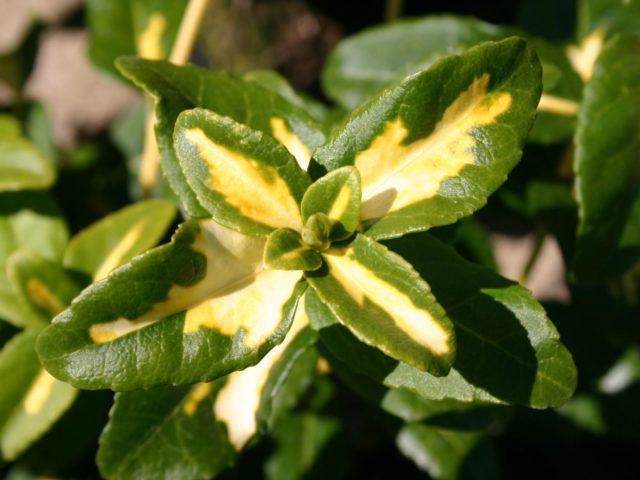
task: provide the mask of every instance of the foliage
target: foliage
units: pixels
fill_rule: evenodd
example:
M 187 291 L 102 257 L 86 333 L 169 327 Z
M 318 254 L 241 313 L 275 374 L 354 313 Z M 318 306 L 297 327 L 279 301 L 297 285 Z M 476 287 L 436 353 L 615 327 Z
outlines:
M 0 118 L 0 455 L 14 476 L 23 471 L 67 474 L 53 460 L 38 464 L 38 447 L 60 438 L 59 426 L 82 415 L 88 428 L 105 420 L 99 409 L 82 411 L 87 390 L 114 390 L 113 406 L 99 438 L 96 463 L 103 478 L 200 478 L 256 475 L 253 454 L 266 478 L 345 475 L 350 461 L 340 447 L 352 427 L 345 403 L 363 405 L 400 452 L 433 478 L 497 477 L 499 462 L 495 446 L 519 436 L 537 414 L 551 419 L 543 441 L 552 442 L 562 419 L 581 435 L 639 441 L 613 414 L 617 403 L 632 402 L 640 375 L 637 339 L 640 141 L 640 72 L 635 61 L 640 51 L 640 26 L 634 19 L 640 2 L 583 0 L 576 45 L 562 46 L 513 26 L 497 26 L 470 17 L 435 15 L 377 26 L 341 41 L 327 61 L 321 78 L 325 93 L 336 105 L 334 110 L 300 93 L 274 72 L 232 73 L 166 61 L 194 2 L 89 0 L 90 56 L 96 66 L 139 87 L 153 102 L 159 166 L 169 189 L 154 188 L 155 199 L 136 198 L 148 192 L 136 188 L 129 206 L 114 209 L 79 232 L 74 219 L 65 218 L 55 199 L 65 198 L 55 186 L 74 172 L 41 131 L 23 134 L 25 109 L 18 105 Z M 498 275 L 485 224 L 513 216 L 560 241 L 571 289 L 571 303 L 542 305 L 524 286 Z M 112 134 L 126 158 L 141 153 L 143 125 L 135 113 L 114 125 Z M 181 215 L 172 237 L 165 237 L 178 209 Z

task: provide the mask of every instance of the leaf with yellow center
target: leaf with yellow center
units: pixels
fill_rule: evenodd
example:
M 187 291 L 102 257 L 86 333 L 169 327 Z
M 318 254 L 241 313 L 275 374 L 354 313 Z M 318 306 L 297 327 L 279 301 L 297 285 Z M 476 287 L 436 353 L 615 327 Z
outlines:
M 320 298 L 347 328 L 365 343 L 375 346 L 390 356 L 437 375 L 447 373 L 455 355 L 455 342 L 452 324 L 431 293 L 428 286 L 407 262 L 381 245 L 363 235 L 359 235 L 347 248 L 332 248 L 323 254 L 328 270 L 325 275 L 308 275 L 308 281 Z
M 475 162 L 474 148 L 477 143 L 472 130 L 494 123 L 497 118 L 511 107 L 511 93 L 499 92 L 492 95 L 487 94 L 490 78 L 488 73 L 484 73 L 472 82 L 447 109 L 429 136 L 405 145 L 409 132 L 400 118 L 386 123 L 383 132 L 374 139 L 370 147 L 356 156 L 355 165 L 362 175 L 363 203 L 360 217 L 364 221 L 377 219 L 406 207 L 431 198 L 437 194 L 446 179 L 459 176 L 464 167 Z
M 498 42 L 488 42 L 470 49 L 461 55 L 442 58 L 429 68 L 407 77 L 352 113 L 342 127 L 336 129 L 327 143 L 314 151 L 314 158 L 330 171 L 346 165 L 354 165 L 360 173 L 362 185 L 362 206 L 360 218 L 368 229 L 367 234 L 375 238 L 388 238 L 453 222 L 483 205 L 488 197 L 504 180 L 521 155 L 521 148 L 534 117 L 540 94 L 540 65 L 534 53 L 523 40 L 513 38 Z
M 211 380 L 256 363 L 283 339 L 290 325 L 297 300 L 305 288 L 300 271 L 265 270 L 262 261 L 265 240 L 235 232 L 211 221 L 186 223 L 178 230 L 171 243 L 157 248 L 135 258 L 83 292 L 42 334 L 38 347 L 44 366 L 57 377 L 79 386 L 125 390 L 170 383 L 177 384 Z
M 307 174 L 299 166 L 291 154 L 271 137 L 232 120 L 202 109 L 197 109 L 181 114 L 176 125 L 175 136 L 175 150 L 187 180 L 201 203 L 218 222 L 245 234 L 262 236 L 277 228 L 285 227 L 300 230 L 302 225 L 299 203 L 306 188 L 310 184 Z

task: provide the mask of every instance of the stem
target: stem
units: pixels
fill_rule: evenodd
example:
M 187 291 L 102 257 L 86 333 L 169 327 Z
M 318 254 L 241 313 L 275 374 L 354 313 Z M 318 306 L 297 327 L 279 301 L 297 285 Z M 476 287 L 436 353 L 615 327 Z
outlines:
M 210 0 L 190 0 L 182 19 L 170 56 L 169 61 L 177 65 L 183 65 L 189 60 L 208 7 Z M 156 120 L 152 101 L 148 100 L 145 127 L 145 138 L 140 167 L 139 181 L 144 197 L 149 197 L 157 181 L 159 169 L 158 160 L 158 150 L 155 136 L 154 127 Z
M 185 64 L 189 59 L 194 46 L 208 7 L 210 0 L 190 0 L 184 15 L 175 41 L 169 59 L 170 62 L 179 65 Z
M 548 233 L 546 229 L 542 227 L 537 227 L 535 234 L 535 239 L 533 248 L 529 258 L 522 272 L 518 277 L 518 281 L 521 285 L 525 283 L 535 264 L 540 254 Z
M 404 4 L 404 0 L 387 0 L 385 10 L 385 21 L 389 22 L 394 20 L 401 16 L 403 10 Z

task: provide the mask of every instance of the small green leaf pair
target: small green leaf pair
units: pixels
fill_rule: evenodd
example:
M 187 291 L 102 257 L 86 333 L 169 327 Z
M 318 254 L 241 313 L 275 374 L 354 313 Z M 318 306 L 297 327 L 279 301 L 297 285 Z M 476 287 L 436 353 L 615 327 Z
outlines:
M 322 264 L 322 252 L 326 251 L 333 242 L 344 240 L 351 236 L 359 226 L 361 193 L 359 172 L 353 167 L 344 167 L 328 174 L 313 184 L 306 192 L 301 203 L 302 220 L 304 225 L 300 232 L 289 228 L 282 228 L 271 233 L 265 246 L 265 266 L 274 269 L 311 271 L 319 269 Z

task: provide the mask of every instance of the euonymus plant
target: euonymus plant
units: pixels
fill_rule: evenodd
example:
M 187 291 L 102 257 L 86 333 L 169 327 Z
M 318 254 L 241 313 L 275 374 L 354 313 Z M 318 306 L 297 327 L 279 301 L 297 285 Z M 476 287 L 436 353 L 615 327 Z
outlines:
M 0 319 L 0 380 L 0 453 L 6 462 L 22 458 L 60 420 L 86 389 L 118 391 L 99 441 L 96 464 L 104 478 L 208 478 L 230 470 L 242 478 L 244 461 L 268 438 L 275 446 L 262 471 L 268 478 L 299 478 L 310 472 L 342 428 L 339 418 L 326 414 L 339 381 L 376 409 L 402 453 L 435 478 L 467 476 L 466 461 L 493 478 L 487 435 L 490 426 L 506 425 L 512 406 L 556 409 L 570 400 L 578 384 L 575 363 L 543 307 L 526 288 L 497 274 L 483 228 L 472 214 L 493 201 L 531 221 L 559 239 L 573 283 L 616 284 L 626 300 L 615 307 L 621 318 L 631 315 L 637 291 L 638 131 L 640 78 L 634 57 L 640 50 L 637 22 L 627 20 L 627 7 L 584 1 L 579 43 L 561 47 L 516 28 L 491 25 L 472 18 L 445 15 L 399 21 L 347 38 L 330 55 L 321 77 L 326 95 L 336 103 L 332 109 L 295 91 L 281 76 L 265 70 L 240 74 L 180 64 L 175 53 L 192 6 L 181 2 L 91 0 L 88 5 L 91 40 L 89 52 L 95 64 L 129 80 L 147 95 L 163 181 L 146 192 L 171 199 L 143 200 L 110 214 L 71 237 L 46 190 L 55 182 L 56 170 L 41 135 L 23 134 L 17 117 L 0 117 Z M 521 189 L 509 176 L 525 151 L 525 169 L 530 152 L 572 142 L 576 152 L 563 153 L 558 164 L 573 171 L 574 197 L 564 174 L 533 176 Z M 559 411 L 581 425 L 596 425 L 581 402 L 594 402 L 593 386 L 603 371 L 586 363 L 582 393 Z M 127 121 L 112 132 L 125 154 L 140 153 L 127 136 L 143 135 Z M 565 327 L 580 367 L 591 344 L 577 342 L 570 327 Z M 174 203 L 183 215 L 171 238 L 155 248 L 175 216 Z M 577 307 L 550 305 L 562 320 L 585 310 Z M 39 114 L 35 108 L 25 123 L 36 126 Z M 615 162 L 616 169 L 602 169 L 603 162 Z M 617 127 L 602 134 L 603 124 Z

